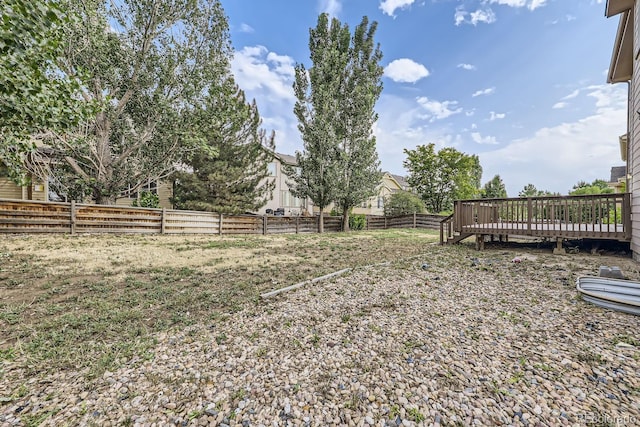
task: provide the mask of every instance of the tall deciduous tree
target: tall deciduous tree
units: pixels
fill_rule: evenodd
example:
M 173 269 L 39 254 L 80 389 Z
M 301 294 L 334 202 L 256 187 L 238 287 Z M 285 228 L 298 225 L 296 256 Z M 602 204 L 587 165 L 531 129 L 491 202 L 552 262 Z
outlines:
M 425 203 L 428 211 L 436 213 L 452 209 L 454 200 L 478 197 L 482 170 L 477 155 L 468 155 L 450 147 L 444 148 L 436 152 L 434 143 L 426 145 L 418 145 L 415 150 L 404 149 L 407 158 L 403 164 L 409 172 L 408 182 L 416 191 Z
M 48 0 L 3 0 L 0 5 L 0 163 L 4 163 L 13 178 L 19 181 L 24 177 L 25 156 L 35 149 L 31 136 L 49 129 L 59 132 L 63 132 L 75 126 L 89 111 L 85 110 L 85 105 L 74 98 L 80 85 L 77 79 L 60 72 L 56 65 L 57 60 L 64 54 L 63 43 L 64 32 L 74 19 L 58 1 Z
M 504 198 L 508 197 L 506 189 L 504 183 L 499 175 L 495 175 L 493 178 L 484 185 L 481 191 L 481 198 Z
M 532 197 L 547 196 L 551 196 L 560 195 L 559 193 L 555 193 L 545 190 L 538 190 L 535 185 L 529 183 L 522 188 L 524 189 L 519 192 L 518 197 Z
M 309 45 L 312 67 L 308 70 L 301 64 L 297 64 L 294 88 L 297 100 L 294 111 L 298 119 L 304 145 L 303 153 L 297 153 L 298 173 L 292 173 L 292 192 L 297 196 L 303 198 L 309 197 L 320 210 L 320 231 L 323 231 L 323 210 L 334 201 L 342 209 L 344 216 L 343 230 L 348 230 L 348 214 L 351 208 L 374 194 L 381 178 L 372 127 L 377 118 L 374 107 L 382 89 L 380 79 L 383 71 L 379 64 L 382 54 L 373 39 L 377 24 L 370 24 L 365 16 L 352 35 L 348 26 L 333 18 L 330 24 L 328 14 L 320 14 L 316 28 L 310 29 Z
M 581 181 L 574 185 L 572 189 L 569 193 L 571 195 L 589 195 L 602 194 L 613 193 L 614 189 L 608 186 L 607 182 L 600 179 L 595 179 L 592 183 L 588 183 L 584 181 Z
M 206 149 L 199 149 L 185 162 L 189 171 L 181 172 L 176 175 L 174 203 L 178 208 L 211 211 L 233 214 L 256 210 L 265 205 L 270 198 L 275 182 L 268 179 L 268 164 L 272 159 L 272 154 L 275 147 L 273 133 L 268 137 L 260 127 L 261 121 L 255 102 L 248 104 L 242 91 L 238 89 L 231 78 L 221 88 L 207 98 L 204 108 L 194 113 L 197 134 L 206 141 Z
M 48 143 L 61 156 L 55 166 L 64 170 L 57 176 L 70 179 L 65 184 L 87 190 L 97 203 L 111 203 L 125 191 L 135 191 L 147 182 L 167 177 L 187 150 L 203 144 L 202 136 L 194 132 L 192 119 L 206 96 L 214 96 L 220 81 L 230 75 L 229 62 L 231 51 L 226 17 L 218 0 L 125 0 L 114 2 L 103 0 L 65 0 L 71 9 L 80 19 L 65 32 L 65 53 L 57 65 L 68 76 L 76 76 L 81 69 L 88 74 L 79 95 L 88 102 L 96 102 L 100 107 L 95 118 L 73 134 L 53 133 Z

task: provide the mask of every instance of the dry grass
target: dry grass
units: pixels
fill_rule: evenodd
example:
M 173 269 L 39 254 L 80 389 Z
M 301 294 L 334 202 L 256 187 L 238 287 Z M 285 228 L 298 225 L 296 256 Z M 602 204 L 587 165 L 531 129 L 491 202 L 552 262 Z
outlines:
M 223 321 L 227 315 L 251 304 L 259 303 L 258 294 L 341 269 L 410 257 L 427 251 L 427 247 L 437 242 L 437 232 L 413 230 L 389 230 L 382 232 L 367 232 L 344 234 L 222 237 L 218 236 L 6 236 L 0 244 L 0 352 L 0 358 L 18 361 L 31 371 L 46 371 L 63 368 L 88 368 L 90 377 L 133 357 L 144 357 L 153 344 L 153 333 L 198 323 L 205 324 Z

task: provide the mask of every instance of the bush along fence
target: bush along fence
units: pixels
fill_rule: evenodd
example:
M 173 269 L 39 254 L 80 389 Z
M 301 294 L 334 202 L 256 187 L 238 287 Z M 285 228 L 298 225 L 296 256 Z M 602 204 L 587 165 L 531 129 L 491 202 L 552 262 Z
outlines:
M 86 204 L 11 200 L 0 199 L 0 233 L 65 233 L 69 234 L 88 233 L 186 234 L 215 234 L 219 235 L 244 234 L 318 233 L 318 217 L 293 216 L 225 215 L 218 213 L 147 208 L 111 206 Z M 415 214 L 395 217 L 368 216 L 364 230 L 378 230 L 392 228 L 424 228 L 438 230 L 443 217 L 437 215 Z M 329 232 L 341 231 L 342 217 L 324 216 L 324 231 Z

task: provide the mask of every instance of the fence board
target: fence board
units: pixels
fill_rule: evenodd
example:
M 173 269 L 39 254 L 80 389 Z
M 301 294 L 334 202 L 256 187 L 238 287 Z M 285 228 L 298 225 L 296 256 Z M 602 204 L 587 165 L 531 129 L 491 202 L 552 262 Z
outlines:
M 68 203 L 27 201 L 0 199 L 0 233 L 133 233 L 200 234 L 263 234 L 266 223 L 266 234 L 305 233 L 318 233 L 318 217 L 286 217 L 246 215 L 225 216 L 210 212 L 168 210 L 132 207 L 108 206 Z M 367 216 L 367 229 L 373 230 L 390 228 L 418 228 L 438 229 L 443 217 L 435 215 L 417 214 L 391 218 L 379 216 Z M 327 232 L 339 232 L 342 228 L 342 217 L 325 216 L 323 229 Z

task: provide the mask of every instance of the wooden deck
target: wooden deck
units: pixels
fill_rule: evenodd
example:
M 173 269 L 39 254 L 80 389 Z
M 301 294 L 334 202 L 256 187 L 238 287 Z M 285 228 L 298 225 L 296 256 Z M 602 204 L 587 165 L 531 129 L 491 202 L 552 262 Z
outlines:
M 631 237 L 630 194 L 626 193 L 578 196 L 556 196 L 521 198 L 463 200 L 454 202 L 454 212 L 441 223 L 440 243 L 456 243 L 470 236 L 529 236 L 554 239 L 598 239 L 628 242 Z

